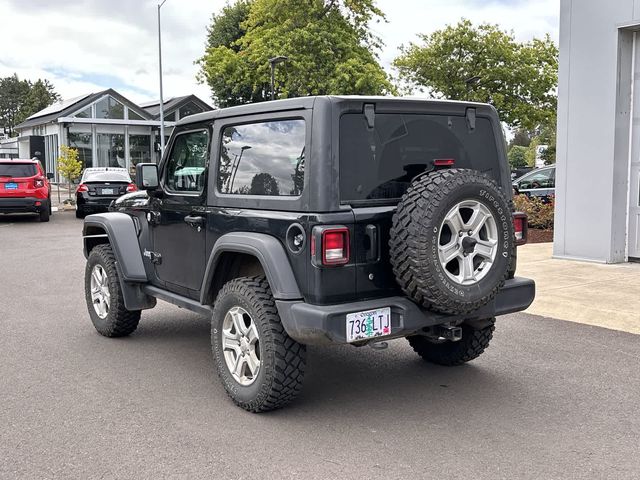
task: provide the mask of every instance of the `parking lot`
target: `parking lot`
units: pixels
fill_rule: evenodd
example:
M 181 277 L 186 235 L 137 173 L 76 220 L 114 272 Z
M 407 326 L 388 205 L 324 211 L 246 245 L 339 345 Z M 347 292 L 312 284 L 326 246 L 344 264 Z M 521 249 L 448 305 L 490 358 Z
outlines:
M 415 355 L 404 340 L 393 341 L 387 350 L 344 347 L 310 348 L 304 393 L 287 409 L 260 415 L 249 414 L 233 406 L 216 378 L 210 351 L 208 320 L 165 303 L 143 313 L 139 329 L 128 339 L 108 339 L 98 335 L 88 319 L 83 293 L 84 258 L 82 254 L 81 223 L 71 212 L 55 213 L 47 225 L 27 217 L 0 217 L 0 478 L 222 478 L 229 479 L 340 478 L 537 478 L 631 479 L 638 477 L 640 432 L 640 344 L 638 335 L 525 314 L 510 315 L 499 320 L 492 345 L 481 358 L 463 367 L 447 368 L 426 364 Z

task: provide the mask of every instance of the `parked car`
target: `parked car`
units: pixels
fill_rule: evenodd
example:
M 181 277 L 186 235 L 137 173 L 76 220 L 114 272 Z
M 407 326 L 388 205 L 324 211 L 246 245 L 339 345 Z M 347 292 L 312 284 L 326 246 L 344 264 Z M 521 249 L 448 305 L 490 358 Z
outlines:
M 41 222 L 48 222 L 52 211 L 51 204 L 51 190 L 49 180 L 54 175 L 46 174 L 38 159 L 0 159 L 0 213 L 37 213 Z
M 386 348 L 386 340 L 405 337 L 415 352 L 426 361 L 449 366 L 460 365 L 481 356 L 491 340 L 497 316 L 525 310 L 534 299 L 535 282 L 515 276 L 516 246 L 526 242 L 526 215 L 511 212 L 511 180 L 499 118 L 493 107 L 476 103 L 412 100 L 387 97 L 321 97 L 297 98 L 239 106 L 187 117 L 177 123 L 160 164 L 137 164 L 136 185 L 149 195 L 127 194 L 115 201 L 111 212 L 87 216 L 84 222 L 85 294 L 89 317 L 98 332 L 107 337 L 121 337 L 135 332 L 143 310 L 155 307 L 157 298 L 210 317 L 213 357 L 221 382 L 235 404 L 254 413 L 283 407 L 300 393 L 305 370 L 307 345 L 345 344 Z
M 133 182 L 126 168 L 106 167 L 85 168 L 79 184 L 76 190 L 76 218 L 83 218 L 90 213 L 107 212 L 113 200 L 124 194 L 136 191 L 137 187 Z
M 538 197 L 543 200 L 547 200 L 555 195 L 555 165 L 544 167 L 534 170 L 513 181 L 513 185 L 514 189 L 517 194 L 524 194 L 530 197 Z

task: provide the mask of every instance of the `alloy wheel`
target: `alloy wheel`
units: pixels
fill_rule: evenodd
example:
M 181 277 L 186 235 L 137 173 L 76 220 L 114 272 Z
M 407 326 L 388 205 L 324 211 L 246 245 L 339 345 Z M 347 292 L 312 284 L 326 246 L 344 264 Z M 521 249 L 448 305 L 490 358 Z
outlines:
M 438 257 L 442 267 L 449 278 L 458 284 L 466 286 L 477 284 L 488 274 L 495 259 L 498 248 L 498 230 L 496 220 L 488 207 L 480 201 L 474 200 L 466 200 L 459 203 L 449 210 L 442 223 L 438 235 Z
M 90 286 L 91 288 L 91 295 L 93 307 L 97 315 L 102 319 L 106 318 L 109 312 L 110 304 L 110 294 L 107 274 L 102 265 L 96 264 L 92 269 Z
M 241 386 L 250 386 L 256 379 L 261 367 L 260 352 L 260 342 L 257 328 L 250 314 L 243 307 L 236 306 L 228 310 L 224 318 L 222 328 L 222 344 L 226 366 L 233 377 Z

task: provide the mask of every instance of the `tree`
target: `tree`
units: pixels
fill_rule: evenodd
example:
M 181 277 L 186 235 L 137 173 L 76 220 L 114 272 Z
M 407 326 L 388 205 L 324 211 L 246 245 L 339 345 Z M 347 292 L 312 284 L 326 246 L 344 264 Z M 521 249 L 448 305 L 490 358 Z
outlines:
M 444 28 L 429 35 L 421 35 L 422 44 L 412 44 L 401 48 L 401 55 L 393 61 L 401 78 L 412 87 L 425 88 L 434 97 L 490 103 L 495 106 L 503 120 L 513 128 L 533 131 L 555 116 L 557 101 L 556 95 L 558 60 L 558 49 L 549 36 L 522 43 L 517 42 L 511 34 L 501 30 L 497 25 L 483 24 L 475 27 L 469 20 L 463 19 L 457 25 Z
M 33 83 L 27 80 L 20 80 L 16 73 L 14 75 L 0 79 L 0 124 L 6 128 L 9 136 L 13 136 L 15 126 L 23 121 L 30 116 L 52 104 L 60 99 L 53 86 L 48 80 L 39 79 Z
M 508 153 L 508 160 L 511 168 L 513 169 L 525 167 L 527 166 L 527 152 L 528 148 L 523 146 L 517 145 L 513 145 L 510 149 Z
M 517 146 L 528 147 L 531 142 L 531 133 L 523 129 L 519 129 L 514 132 L 514 135 L 512 139 L 509 143 L 510 147 L 513 146 Z
M 515 145 L 510 148 L 507 157 L 509 160 L 509 165 L 512 170 L 518 168 L 527 167 L 527 148 L 519 145 Z
M 25 99 L 29 92 L 30 88 L 28 82 L 20 80 L 15 73 L 14 75 L 0 79 L 0 123 L 6 129 L 9 136 L 13 136 L 13 129 L 16 124 L 20 123 L 22 116 L 21 112 Z
M 65 145 L 60 146 L 60 155 L 58 159 L 58 172 L 68 180 L 68 188 L 69 200 L 71 197 L 71 183 L 80 176 L 82 172 L 82 163 L 78 157 L 78 150 Z
M 213 15 L 204 56 L 197 61 L 201 68 L 198 79 L 210 86 L 215 103 L 221 107 L 268 100 L 270 96 L 270 66 L 267 59 L 279 55 L 287 56 L 290 60 L 276 69 L 276 89 L 279 98 L 327 94 L 382 94 L 395 91 L 387 75 L 377 61 L 377 53 L 381 45 L 380 40 L 370 32 L 368 24 L 375 19 L 383 20 L 384 16 L 371 0 L 310 0 L 303 2 L 295 0 L 242 0 L 233 5 L 225 7 L 219 15 Z

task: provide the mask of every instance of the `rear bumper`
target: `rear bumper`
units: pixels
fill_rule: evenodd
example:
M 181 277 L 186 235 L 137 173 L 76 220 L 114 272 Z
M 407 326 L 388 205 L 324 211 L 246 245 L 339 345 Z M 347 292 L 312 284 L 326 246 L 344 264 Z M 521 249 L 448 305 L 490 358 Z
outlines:
M 102 197 L 81 195 L 77 195 L 76 202 L 78 210 L 88 213 L 91 212 L 107 212 L 111 204 L 114 200 L 118 198 L 117 196 L 109 197 Z
M 507 281 L 496 297 L 482 308 L 469 314 L 457 316 L 436 313 L 422 309 L 406 297 L 390 297 L 366 301 L 331 305 L 313 305 L 300 301 L 276 301 L 281 320 L 288 334 L 300 343 L 311 344 L 346 343 L 346 314 L 391 306 L 391 335 L 376 338 L 377 341 L 406 336 L 413 334 L 424 328 L 450 322 L 461 322 L 465 320 L 485 319 L 524 310 L 533 302 L 535 295 L 535 284 L 533 280 L 517 277 Z
M 0 213 L 37 213 L 48 208 L 48 200 L 34 197 L 0 197 Z

